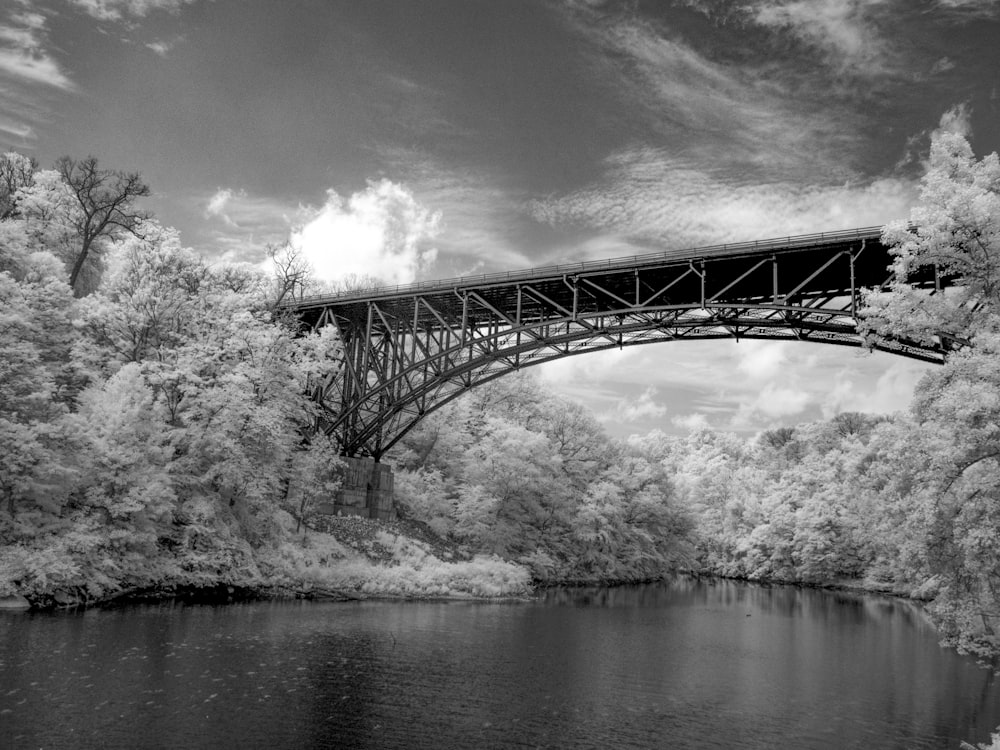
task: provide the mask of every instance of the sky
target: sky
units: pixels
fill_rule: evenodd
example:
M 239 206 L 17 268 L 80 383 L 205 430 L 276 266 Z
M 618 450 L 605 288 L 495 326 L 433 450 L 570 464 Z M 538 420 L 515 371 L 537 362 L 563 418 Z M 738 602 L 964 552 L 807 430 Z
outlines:
M 906 217 L 917 198 L 931 135 L 939 126 L 962 130 L 980 156 L 1000 147 L 1000 0 L 671 0 L 612 2 L 593 0 L 281 0 L 4 0 L 0 5 L 0 148 L 35 156 L 44 167 L 62 155 L 95 155 L 106 168 L 140 171 L 154 192 L 144 205 L 205 257 L 260 264 L 269 245 L 292 240 L 324 280 L 364 273 L 398 283 L 737 241 L 876 225 Z M 814 344 L 747 340 L 663 344 L 568 358 L 538 368 L 545 383 L 590 407 L 613 435 L 707 427 L 749 433 L 855 410 L 887 413 L 906 409 L 915 383 L 930 366 L 889 355 Z

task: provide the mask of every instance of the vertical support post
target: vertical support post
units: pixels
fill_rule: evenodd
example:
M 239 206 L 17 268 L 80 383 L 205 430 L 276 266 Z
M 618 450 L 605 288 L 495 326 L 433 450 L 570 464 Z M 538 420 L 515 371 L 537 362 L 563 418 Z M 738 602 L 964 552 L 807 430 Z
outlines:
M 460 347 L 464 347 L 467 337 L 468 315 L 468 292 L 466 291 L 462 296 L 462 315 L 461 324 Z
M 850 263 L 850 279 L 851 301 L 851 316 L 856 319 L 857 301 L 856 276 L 855 265 L 855 258 L 854 253 L 847 252 Z
M 412 325 L 411 358 L 411 364 L 416 363 L 417 337 L 418 337 L 419 311 L 419 297 L 414 295 L 414 311 Z
M 779 301 L 779 291 L 778 268 L 777 256 L 772 256 L 771 260 L 772 262 L 773 300 L 773 304 L 777 305 Z
M 634 304 L 636 307 L 640 307 L 640 282 L 639 273 L 638 269 L 634 269 L 634 283 L 635 299 Z
M 374 302 L 369 302 L 367 306 L 367 317 L 365 331 L 363 339 L 364 347 L 362 359 L 362 365 L 360 374 L 364 379 L 365 387 L 368 383 L 367 379 L 372 331 Z

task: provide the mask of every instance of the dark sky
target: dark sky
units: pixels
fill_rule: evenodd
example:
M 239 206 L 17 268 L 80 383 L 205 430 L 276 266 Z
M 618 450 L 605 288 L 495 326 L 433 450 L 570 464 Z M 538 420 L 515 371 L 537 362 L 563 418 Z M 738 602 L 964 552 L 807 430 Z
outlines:
M 966 132 L 978 154 L 1000 146 L 997 92 L 1000 63 L 1000 5 L 992 0 L 696 0 L 603 3 L 512 0 L 284 0 L 278 3 L 261 0 L 8 0 L 0 11 L 0 146 L 34 155 L 46 166 L 60 155 L 96 155 L 106 167 L 141 170 L 155 193 L 147 205 L 189 245 L 211 257 L 261 262 L 266 244 L 294 236 L 323 277 L 366 271 L 396 282 L 712 243 L 874 225 L 909 216 L 932 131 L 943 124 Z M 922 367 L 898 360 L 774 342 L 667 347 L 567 360 L 543 369 L 545 377 L 588 403 L 617 431 L 702 424 L 747 431 L 855 408 L 901 409 Z

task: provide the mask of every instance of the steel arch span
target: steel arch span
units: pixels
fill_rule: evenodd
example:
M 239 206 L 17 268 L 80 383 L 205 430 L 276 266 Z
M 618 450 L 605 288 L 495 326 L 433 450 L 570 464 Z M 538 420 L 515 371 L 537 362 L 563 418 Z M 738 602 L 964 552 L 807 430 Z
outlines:
M 586 352 L 667 341 L 725 338 L 785 339 L 854 346 L 864 345 L 856 329 L 860 289 L 886 285 L 891 257 L 880 241 L 880 227 L 809 235 L 437 281 L 295 300 L 286 304 L 307 328 L 336 325 L 346 351 L 342 368 L 327 375 L 312 394 L 327 413 L 321 428 L 336 437 L 344 455 L 378 458 L 425 415 L 473 387 L 520 368 Z M 945 350 L 899 340 L 879 348 L 904 356 L 941 363 Z M 934 272 L 911 280 L 912 284 L 939 291 L 944 281 Z

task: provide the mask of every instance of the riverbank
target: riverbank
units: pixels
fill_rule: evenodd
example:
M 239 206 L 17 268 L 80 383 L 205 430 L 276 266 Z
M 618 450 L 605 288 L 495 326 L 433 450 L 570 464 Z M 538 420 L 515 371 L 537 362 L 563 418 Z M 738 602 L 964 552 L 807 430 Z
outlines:
M 74 577 L 61 579 L 34 571 L 0 570 L 8 579 L 0 581 L 0 607 L 7 609 L 62 609 L 83 606 L 113 606 L 127 602 L 175 599 L 193 602 L 222 603 L 253 599 L 305 599 L 348 600 L 375 598 L 410 599 L 484 599 L 528 597 L 534 590 L 528 569 L 495 556 L 476 554 L 436 535 L 421 524 L 403 521 L 379 521 L 355 517 L 329 517 L 313 519 L 310 526 L 301 525 L 287 513 L 279 513 L 274 542 L 254 548 L 239 540 L 195 559 L 167 555 L 146 567 L 153 572 L 140 576 L 120 565 L 112 568 L 122 573 L 115 579 L 103 574 L 99 588 L 92 586 L 92 570 L 71 557 L 60 563 L 77 571 Z
M 358 517 L 315 516 L 302 526 L 288 514 L 280 514 L 277 542 L 251 550 L 248 546 L 212 558 L 214 568 L 195 570 L 183 560 L 171 566 L 160 566 L 168 575 L 103 582 L 103 593 L 95 595 L 85 579 L 71 586 L 54 582 L 48 586 L 19 587 L 16 581 L 8 582 L 0 602 L 2 609 L 53 609 L 86 606 L 116 606 L 123 603 L 169 600 L 218 604 L 259 599 L 308 599 L 342 601 L 369 599 L 489 599 L 530 597 L 537 590 L 557 586 L 612 586 L 650 583 L 651 579 L 534 579 L 526 566 L 495 556 L 476 554 L 467 547 L 440 536 L 424 524 L 408 520 L 382 521 Z M 678 571 L 694 577 L 732 580 L 767 585 L 785 585 L 888 595 L 923 601 L 933 600 L 934 586 L 907 589 L 884 581 L 848 579 L 822 582 L 752 579 L 703 570 Z
M 919 586 L 903 585 L 883 580 L 842 578 L 829 581 L 805 581 L 765 578 L 752 578 L 744 576 L 728 575 L 707 569 L 705 570 L 685 570 L 679 572 L 698 578 L 726 580 L 765 585 L 788 586 L 836 591 L 846 591 L 858 593 L 873 594 L 908 599 L 920 602 L 930 602 L 935 598 L 938 588 L 937 579 L 932 579 Z

